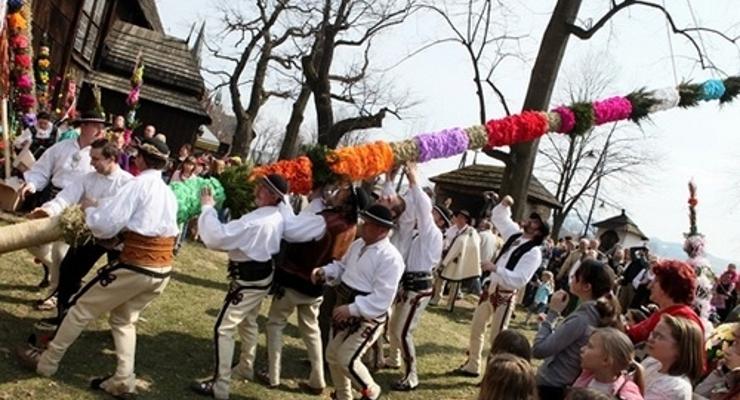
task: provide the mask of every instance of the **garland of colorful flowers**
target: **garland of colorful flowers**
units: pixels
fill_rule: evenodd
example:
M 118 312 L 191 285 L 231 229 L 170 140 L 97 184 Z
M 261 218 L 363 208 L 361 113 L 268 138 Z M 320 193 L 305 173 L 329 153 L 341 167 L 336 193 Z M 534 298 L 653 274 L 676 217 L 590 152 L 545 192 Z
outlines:
M 333 150 L 312 148 L 305 149 L 306 155 L 294 160 L 281 160 L 274 164 L 255 168 L 252 177 L 272 173 L 280 173 L 288 180 L 294 193 L 305 194 L 315 187 L 333 180 L 342 179 L 357 181 L 374 177 L 408 161 L 422 162 L 454 156 L 469 150 L 507 146 L 536 140 L 549 132 L 572 135 L 582 135 L 597 126 L 618 121 L 630 120 L 639 124 L 652 113 L 676 107 L 693 107 L 704 101 L 719 100 L 720 104 L 732 102 L 740 93 L 740 75 L 722 80 L 712 79 L 701 84 L 683 83 L 677 87 L 648 91 L 642 88 L 624 96 L 618 96 L 592 102 L 578 102 L 570 105 L 557 107 L 550 111 L 528 111 L 489 121 L 483 126 L 446 129 L 439 132 L 421 134 L 409 139 L 398 142 L 388 143 L 381 141 Z M 326 155 L 321 166 L 315 166 L 317 154 Z M 326 166 L 336 177 L 327 177 L 325 172 Z M 315 176 L 320 169 L 321 179 L 313 179 L 312 171 Z
M 40 47 L 36 60 L 36 66 L 35 70 L 36 76 L 36 95 L 39 111 L 49 111 L 49 91 L 50 69 L 51 62 L 50 57 L 50 49 L 44 38 L 44 42 Z
M 14 91 L 11 98 L 16 113 L 25 126 L 34 125 L 35 119 L 34 108 L 36 104 L 36 98 L 33 91 L 35 87 L 32 69 L 32 49 L 30 35 L 31 15 L 30 6 L 21 0 L 8 0 L 8 10 L 7 21 L 9 32 L 9 41 L 12 58 L 11 78 L 13 82 Z
M 125 119 L 126 121 L 126 127 L 130 130 L 136 129 L 140 123 L 136 117 L 136 112 L 139 106 L 140 94 L 143 84 L 144 64 L 141 58 L 141 54 L 139 54 L 130 82 L 131 84 L 131 89 L 127 97 L 126 102 L 129 108 Z

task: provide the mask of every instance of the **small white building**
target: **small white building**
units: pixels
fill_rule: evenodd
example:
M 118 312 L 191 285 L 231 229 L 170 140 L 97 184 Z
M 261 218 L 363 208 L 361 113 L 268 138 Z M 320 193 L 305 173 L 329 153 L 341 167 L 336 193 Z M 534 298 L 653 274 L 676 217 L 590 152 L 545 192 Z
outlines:
M 608 252 L 612 250 L 615 245 L 619 245 L 623 248 L 627 248 L 644 245 L 649 239 L 639 228 L 626 214 L 624 208 L 621 213 L 622 214 L 591 224 L 597 229 L 596 236 L 601 242 L 600 250 L 604 252 Z

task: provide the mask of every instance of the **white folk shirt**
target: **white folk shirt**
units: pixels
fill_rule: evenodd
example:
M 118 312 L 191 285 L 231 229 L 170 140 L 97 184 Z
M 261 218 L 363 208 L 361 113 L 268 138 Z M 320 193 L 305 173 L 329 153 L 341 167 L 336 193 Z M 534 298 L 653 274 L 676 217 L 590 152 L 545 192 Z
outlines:
M 528 241 L 527 239 L 520 238 L 501 256 L 496 264 L 496 271 L 491 274 L 491 280 L 494 280 L 505 289 L 512 290 L 517 290 L 523 288 L 530 280 L 542 262 L 542 254 L 540 246 L 536 246 L 528 251 L 522 256 L 514 269 L 509 271 L 506 266 L 510 257 L 514 250 Z M 511 212 L 509 208 L 499 204 L 492 210 L 491 217 L 492 222 L 505 241 L 511 236 L 520 232 L 520 227 L 511 219 Z M 490 286 L 491 290 L 495 285 Z
M 408 253 L 405 259 L 406 263 L 406 272 L 429 272 L 440 263 L 443 246 L 443 235 L 440 229 L 436 225 L 432 213 L 432 203 L 430 197 L 417 185 L 410 187 L 409 196 L 409 203 L 404 214 L 410 214 L 415 220 L 411 223 L 417 226 L 411 241 Z
M 204 206 L 198 221 L 198 233 L 205 245 L 209 248 L 228 252 L 229 259 L 236 262 L 252 261 L 263 262 L 269 261 L 280 249 L 280 244 L 284 228 L 283 218 L 277 206 L 264 206 L 256 209 L 236 220 L 223 224 L 219 221 L 216 210 L 210 206 Z
M 398 218 L 396 222 L 396 228 L 394 228 L 390 237 L 390 241 L 399 251 L 405 260 L 408 256 L 414 231 L 414 214 L 404 211 Z M 398 196 L 393 186 L 393 182 L 385 181 L 382 193 L 385 196 Z M 411 206 L 412 200 L 409 193 L 407 193 L 403 196 L 402 196 L 407 208 Z
M 327 231 L 326 221 L 323 216 L 319 213 L 325 209 L 323 201 L 314 203 L 318 199 L 314 199 L 309 207 L 303 210 L 297 215 L 293 211 L 293 209 L 285 202 L 279 203 L 278 208 L 284 220 L 283 239 L 292 243 L 300 243 L 319 240 L 324 236 Z
M 53 199 L 45 203 L 42 207 L 51 216 L 59 215 L 65 208 L 78 203 L 85 199 L 95 200 L 99 201 L 108 197 L 116 195 L 122 186 L 130 181 L 134 176 L 115 165 L 113 172 L 107 175 L 104 175 L 97 172 L 91 172 L 85 175 L 78 181 L 76 181 L 66 187 Z
M 480 255 L 481 261 L 494 261 L 496 255 L 499 249 L 499 242 L 496 236 L 490 229 L 487 229 L 479 232 L 480 240 Z
M 374 319 L 378 318 L 389 310 L 396 295 L 398 285 L 404 270 L 403 260 L 399 252 L 390 242 L 387 237 L 366 247 L 364 240 L 358 238 L 352 245 L 342 261 L 334 261 L 323 268 L 328 281 L 341 281 L 353 289 L 370 294 L 365 296 L 357 296 L 349 306 L 349 311 L 352 316 Z
M 24 173 L 24 180 L 30 185 L 32 192 L 43 190 L 49 183 L 61 189 L 65 188 L 73 182 L 79 180 L 86 174 L 90 172 L 94 172 L 94 168 L 90 165 L 90 146 L 80 149 L 78 140 L 64 140 L 50 147 L 29 170 Z
M 154 237 L 172 237 L 178 235 L 177 214 L 177 201 L 173 192 L 162 179 L 161 171 L 148 169 L 124 185 L 115 196 L 102 200 L 97 207 L 86 208 L 86 222 L 95 237 L 103 239 L 112 238 L 122 231 L 130 231 L 143 236 Z

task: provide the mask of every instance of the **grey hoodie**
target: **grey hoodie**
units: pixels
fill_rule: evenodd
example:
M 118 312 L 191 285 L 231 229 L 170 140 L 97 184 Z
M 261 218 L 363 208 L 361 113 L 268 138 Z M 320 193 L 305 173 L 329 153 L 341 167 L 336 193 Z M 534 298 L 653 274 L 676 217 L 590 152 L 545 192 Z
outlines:
M 592 332 L 601 318 L 595 306 L 596 301 L 588 301 L 579 305 L 577 309 L 560 323 L 555 330 L 553 326 L 558 315 L 550 310 L 546 319 L 542 322 L 534 340 L 534 344 L 532 349 L 534 358 L 545 359 L 539 368 L 537 374 L 537 382 L 538 386 L 563 387 L 571 385 L 579 375 L 581 371 L 580 362 L 580 348 L 587 343 Z

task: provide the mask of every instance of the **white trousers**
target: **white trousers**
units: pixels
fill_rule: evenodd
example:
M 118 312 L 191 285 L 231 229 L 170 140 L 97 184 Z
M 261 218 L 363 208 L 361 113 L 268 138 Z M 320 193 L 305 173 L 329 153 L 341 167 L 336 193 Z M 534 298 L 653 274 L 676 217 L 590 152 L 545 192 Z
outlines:
M 287 320 L 293 312 L 297 310 L 298 328 L 307 350 L 309 360 L 311 364 L 311 369 L 308 384 L 313 388 L 322 388 L 326 386 L 324 374 L 321 334 L 318 321 L 318 316 L 322 298 L 308 296 L 290 288 L 283 288 L 284 294 L 280 297 L 274 295 L 270 308 L 266 327 L 268 359 L 269 367 L 268 372 L 271 385 L 280 385 L 281 359 L 283 343 L 282 338 L 283 331 L 287 325 Z
M 232 279 L 229 291 L 226 296 L 214 328 L 215 363 L 216 369 L 214 376 L 213 392 L 216 399 L 228 399 L 229 395 L 232 371 L 232 364 L 235 347 L 235 336 L 238 332 L 242 342 L 241 351 L 239 362 L 233 371 L 237 375 L 249 380 L 254 380 L 254 362 L 258 338 L 258 325 L 257 320 L 263 299 L 267 296 L 272 280 L 272 274 L 268 278 L 258 281 L 248 282 Z
M 490 341 L 491 345 L 499 333 L 507 328 L 514 308 L 515 292 L 509 291 L 503 292 L 498 290 L 496 286 L 487 292 L 488 296 L 484 296 L 475 310 L 471 325 L 468 352 L 468 358 L 462 369 L 468 372 L 479 374 L 481 373 L 481 362 L 485 336 L 488 324 L 491 323 Z
M 384 320 L 363 320 L 356 329 L 332 330 L 326 352 L 326 356 L 335 390 L 335 400 L 352 400 L 352 385 L 354 384 L 363 396 L 369 399 L 376 399 L 380 394 L 380 387 L 375 381 L 367 368 L 362 362 L 361 357 L 379 337 L 385 324 Z
M 70 246 L 63 241 L 58 241 L 38 246 L 31 247 L 27 249 L 33 256 L 41 261 L 49 270 L 49 284 L 46 297 L 48 297 L 54 294 L 58 286 L 59 280 L 59 267 Z
M 120 264 L 112 267 L 105 267 L 73 297 L 72 304 L 55 335 L 42 355 L 37 367 L 37 372 L 47 377 L 56 373 L 60 362 L 66 352 L 88 324 L 106 312 L 110 312 L 109 321 L 116 350 L 117 366 L 115 374 L 100 386 L 113 395 L 135 392 L 135 376 L 134 372 L 136 341 L 136 330 L 135 326 L 141 312 L 157 297 L 163 292 L 169 280 L 168 274 L 171 268 L 140 268 L 153 274 L 150 275 L 130 270 Z
M 407 383 L 413 387 L 418 385 L 417 361 L 413 336 L 424 310 L 431 300 L 433 289 L 429 289 L 421 292 L 413 291 L 401 291 L 394 305 L 389 322 L 390 356 L 389 364 L 393 366 L 400 366 L 402 358 L 403 360 L 405 371 L 402 381 Z

